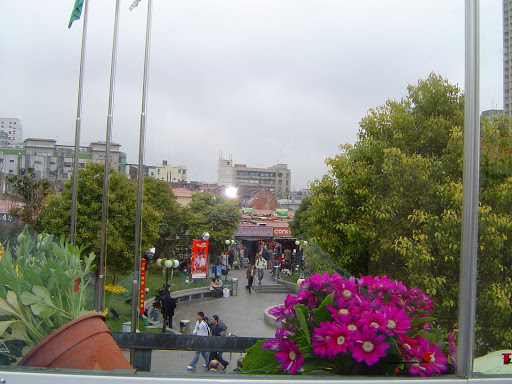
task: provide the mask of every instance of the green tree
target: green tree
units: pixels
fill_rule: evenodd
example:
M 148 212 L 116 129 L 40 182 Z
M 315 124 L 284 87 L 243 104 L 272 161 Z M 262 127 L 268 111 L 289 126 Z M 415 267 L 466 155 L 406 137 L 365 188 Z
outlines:
M 155 253 L 156 257 L 164 257 L 178 254 L 180 249 L 180 237 L 179 235 L 182 231 L 184 225 L 180 207 L 173 192 L 170 184 L 164 181 L 153 179 L 155 178 L 146 177 L 143 184 L 144 190 L 144 204 L 149 204 L 160 215 L 160 219 L 158 223 L 158 238 L 153 242 L 156 249 Z
M 14 206 L 10 211 L 11 215 L 19 218 L 25 223 L 37 229 L 39 222 L 39 217 L 43 200 L 51 191 L 51 184 L 46 180 L 37 180 L 34 170 L 35 169 L 28 167 L 22 175 L 9 175 L 7 178 L 8 183 L 12 186 L 14 192 L 22 198 L 23 205 L 19 206 Z
M 106 258 L 107 272 L 115 283 L 120 275 L 131 270 L 133 266 L 134 238 L 136 200 L 136 185 L 119 172 L 111 170 L 109 189 Z M 89 164 L 86 168 L 79 170 L 76 235 L 77 243 L 87 247 L 86 251 L 100 255 L 101 221 L 103 186 L 103 164 Z M 68 235 L 70 222 L 72 183 L 66 182 L 61 195 L 53 194 L 46 199 L 41 216 L 41 222 L 47 232 L 57 236 Z M 158 225 L 162 217 L 149 204 L 143 204 L 141 250 L 151 248 L 158 237 L 159 230 Z
M 289 223 L 293 236 L 299 238 L 308 240 L 309 232 L 310 234 L 312 224 L 310 215 L 309 210 L 311 207 L 311 197 L 304 197 L 299 207 L 294 214 L 294 219 Z
M 203 232 L 208 232 L 210 235 L 210 253 L 218 253 L 224 241 L 232 237 L 239 223 L 242 216 L 235 202 L 223 199 L 220 195 L 209 193 L 194 193 L 190 202 L 185 209 L 185 220 L 187 227 L 188 236 L 192 239 L 200 239 Z
M 353 145 L 343 145 L 341 154 L 326 160 L 330 171 L 312 185 L 311 206 L 307 209 L 309 235 L 320 247 L 332 255 L 335 261 L 355 275 L 364 274 L 387 275 L 402 281 L 410 287 L 417 286 L 435 299 L 438 323 L 447 330 L 456 324 L 461 234 L 463 127 L 464 98 L 460 90 L 438 75 L 432 74 L 427 78 L 408 88 L 408 95 L 400 101 L 389 100 L 382 106 L 372 110 L 361 120 L 358 141 Z M 482 139 L 478 276 L 477 344 L 480 353 L 509 346 L 512 341 L 510 308 L 512 293 L 512 215 L 512 137 L 509 127 L 511 122 L 502 116 L 491 120 L 483 119 L 481 133 Z

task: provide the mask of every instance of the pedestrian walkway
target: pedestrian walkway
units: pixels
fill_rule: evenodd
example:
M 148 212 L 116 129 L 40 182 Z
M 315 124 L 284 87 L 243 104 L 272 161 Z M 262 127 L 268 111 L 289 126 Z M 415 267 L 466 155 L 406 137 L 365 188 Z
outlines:
M 202 311 L 210 318 L 215 314 L 227 325 L 229 333 L 243 337 L 273 337 L 276 329 L 264 322 L 264 311 L 269 307 L 284 303 L 287 293 L 259 293 L 253 290 L 251 294 L 244 288 L 247 284 L 246 270 L 231 270 L 226 278 L 228 282 L 233 278 L 238 279 L 238 295 L 234 295 L 227 298 L 209 298 L 193 301 L 189 303 L 178 303 L 173 320 L 175 330 L 179 330 L 180 320 L 190 320 L 191 331 L 195 325 L 197 312 Z M 195 352 L 185 351 L 153 351 L 151 373 L 170 373 L 198 375 L 207 373 L 207 369 L 202 367 L 203 361 L 202 356 L 198 363 L 196 371 L 190 371 L 186 368 Z M 230 363 L 225 373 L 231 373 L 236 366 L 236 361 L 243 354 L 237 353 L 225 353 L 223 357 Z M 265 274 L 261 284 L 275 284 L 269 270 L 265 270 Z

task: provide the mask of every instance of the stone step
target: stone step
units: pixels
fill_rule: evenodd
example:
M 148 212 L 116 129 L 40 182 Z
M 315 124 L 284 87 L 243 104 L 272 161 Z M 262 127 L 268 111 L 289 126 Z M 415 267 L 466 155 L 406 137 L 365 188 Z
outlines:
M 288 293 L 292 292 L 284 285 L 280 284 L 264 284 L 257 286 L 252 286 L 255 291 L 255 292 L 262 293 Z

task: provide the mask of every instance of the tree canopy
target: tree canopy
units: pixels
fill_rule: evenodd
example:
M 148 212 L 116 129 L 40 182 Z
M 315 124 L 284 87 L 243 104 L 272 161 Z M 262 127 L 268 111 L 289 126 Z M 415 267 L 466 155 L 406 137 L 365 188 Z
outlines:
M 185 207 L 185 218 L 188 234 L 192 239 L 200 239 L 203 232 L 208 232 L 210 236 L 211 253 L 214 253 L 221 249 L 221 244 L 227 239 L 231 239 L 237 227 L 242 216 L 235 202 L 223 199 L 220 195 L 209 193 L 193 193 L 191 202 Z
M 107 270 L 115 282 L 119 274 L 129 272 L 133 266 L 134 237 L 136 199 L 136 184 L 127 179 L 122 173 L 110 169 L 108 209 L 106 258 Z M 98 255 L 100 251 L 100 241 L 104 167 L 100 164 L 90 164 L 78 172 L 78 190 L 76 236 L 77 243 L 87 247 L 86 252 L 93 252 Z M 57 236 L 67 236 L 69 232 L 71 208 L 72 182 L 66 182 L 61 195 L 53 194 L 45 200 L 41 216 L 41 222 L 47 232 Z M 150 202 L 143 205 L 141 241 L 141 250 L 151 248 L 159 233 L 159 225 L 162 215 L 154 210 Z M 145 197 L 147 201 L 157 197 Z
M 311 185 L 312 195 L 307 202 L 293 227 L 305 232 L 341 266 L 357 276 L 367 274 L 384 275 L 401 280 L 409 286 L 417 286 L 436 300 L 438 323 L 447 330 L 456 327 L 457 317 L 461 233 L 464 97 L 460 89 L 436 74 L 431 74 L 428 78 L 408 87 L 406 97 L 399 101 L 389 100 L 382 106 L 371 110 L 361 121 L 357 142 L 353 145 L 342 145 L 340 155 L 327 159 L 328 173 Z M 478 275 L 477 347 L 480 353 L 509 346 L 512 341 L 510 301 L 512 294 L 512 141 L 509 121 L 502 115 L 483 120 L 481 127 L 481 169 Z

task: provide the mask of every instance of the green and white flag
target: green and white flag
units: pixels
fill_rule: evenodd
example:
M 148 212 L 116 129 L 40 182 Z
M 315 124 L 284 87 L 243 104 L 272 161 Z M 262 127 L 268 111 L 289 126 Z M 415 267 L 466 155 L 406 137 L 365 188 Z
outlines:
M 75 20 L 79 20 L 81 16 L 84 0 L 75 0 L 75 3 L 72 12 L 69 22 L 68 28 L 71 28 L 72 24 Z

